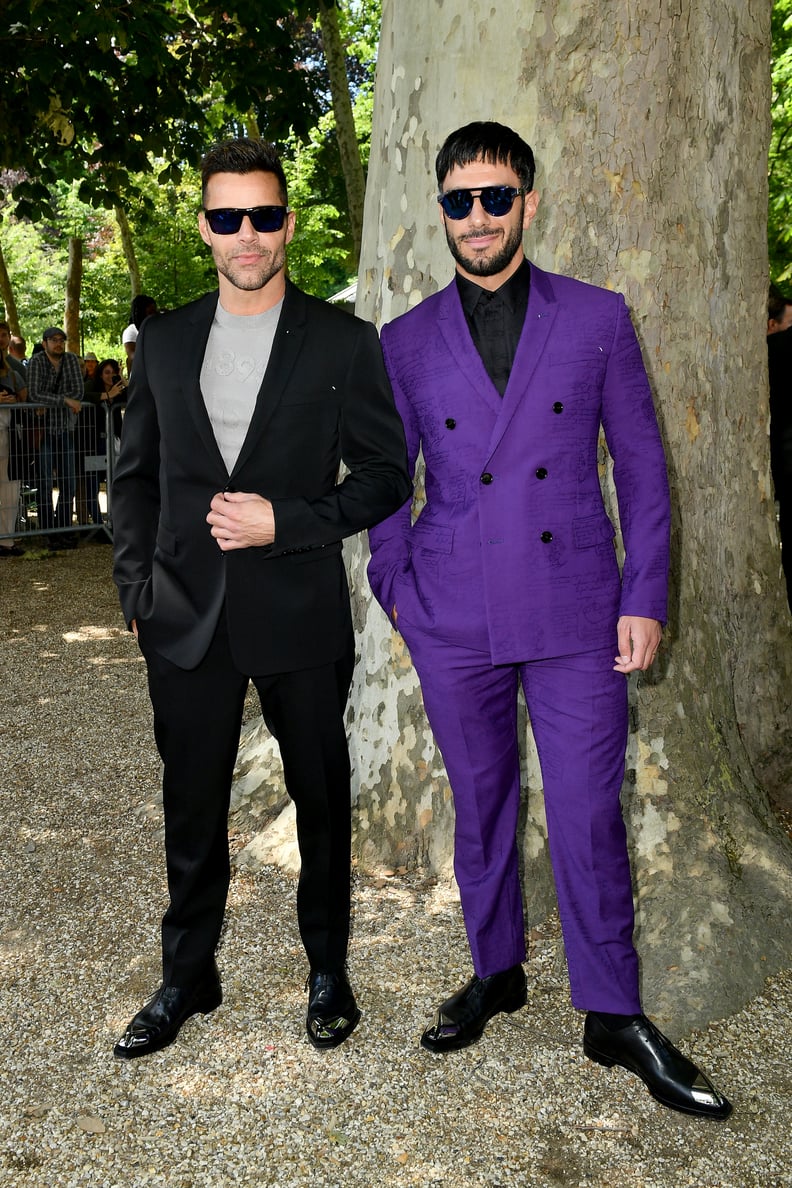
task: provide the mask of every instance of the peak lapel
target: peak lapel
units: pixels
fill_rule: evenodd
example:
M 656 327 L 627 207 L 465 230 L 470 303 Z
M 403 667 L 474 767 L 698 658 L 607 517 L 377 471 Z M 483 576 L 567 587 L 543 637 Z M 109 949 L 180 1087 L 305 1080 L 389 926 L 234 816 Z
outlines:
M 465 379 L 485 403 L 496 413 L 500 412 L 502 404 L 501 397 L 491 380 L 473 341 L 465 316 L 455 279 L 444 291 L 438 317 L 438 325 L 447 347 Z
M 558 307 L 548 275 L 531 263 L 531 283 L 526 316 L 509 379 L 501 404 L 499 414 L 490 443 L 490 453 L 494 450 L 507 428 L 518 407 L 526 396 L 537 367 L 546 348 L 557 313 Z
M 180 343 L 174 344 L 176 351 L 175 357 L 183 362 L 178 374 L 177 384 L 180 389 L 198 433 L 212 459 L 218 462 L 222 473 L 226 473 L 226 468 L 218 447 L 203 397 L 200 384 L 201 370 L 208 340 L 220 293 L 214 291 L 198 302 L 183 325 Z
M 304 294 L 287 280 L 286 290 L 269 360 L 257 397 L 256 403 L 246 437 L 234 467 L 233 474 L 238 472 L 250 456 L 272 417 L 282 397 L 300 354 L 305 335 L 306 323 L 306 304 Z M 316 360 L 316 367 L 321 366 L 321 360 Z

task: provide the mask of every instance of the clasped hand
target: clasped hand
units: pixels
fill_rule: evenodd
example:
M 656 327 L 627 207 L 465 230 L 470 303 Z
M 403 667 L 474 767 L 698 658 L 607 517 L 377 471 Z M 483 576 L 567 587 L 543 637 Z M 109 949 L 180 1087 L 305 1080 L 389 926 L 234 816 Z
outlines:
M 271 502 L 258 494 L 232 491 L 217 493 L 212 499 L 209 513 L 206 518 L 211 528 L 211 533 L 222 551 L 265 546 L 273 543 L 275 538 L 274 514 Z
M 636 670 L 645 671 L 650 667 L 654 660 L 662 638 L 662 626 L 657 620 L 636 616 L 623 616 L 619 618 L 617 627 L 619 654 L 615 659 L 614 670 L 626 674 Z

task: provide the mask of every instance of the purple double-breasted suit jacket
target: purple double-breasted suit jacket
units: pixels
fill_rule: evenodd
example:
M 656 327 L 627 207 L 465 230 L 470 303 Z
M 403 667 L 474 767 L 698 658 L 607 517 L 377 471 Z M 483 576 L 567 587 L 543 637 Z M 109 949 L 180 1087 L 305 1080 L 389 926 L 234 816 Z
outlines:
M 499 396 L 472 341 L 455 282 L 382 329 L 385 362 L 405 429 L 411 470 L 422 447 L 426 468 L 426 504 L 413 524 L 410 501 L 369 532 L 372 557 L 368 574 L 376 597 L 390 616 L 396 606 L 399 624 L 408 639 L 410 623 L 438 638 L 490 654 L 492 664 L 517 663 L 616 646 L 616 621 L 621 614 L 666 619 L 670 511 L 664 452 L 639 345 L 622 295 L 541 270 L 532 264 L 528 308 L 507 390 Z M 614 529 L 601 496 L 598 439 L 601 425 L 612 456 L 625 558 L 621 575 L 614 546 Z

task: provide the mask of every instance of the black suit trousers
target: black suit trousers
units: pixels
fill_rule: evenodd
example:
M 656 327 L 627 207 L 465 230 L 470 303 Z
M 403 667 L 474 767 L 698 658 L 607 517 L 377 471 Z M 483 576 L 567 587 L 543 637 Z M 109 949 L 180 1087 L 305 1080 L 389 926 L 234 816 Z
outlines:
M 162 922 L 163 980 L 166 985 L 187 986 L 194 982 L 212 960 L 221 933 L 230 875 L 227 824 L 232 776 L 238 748 L 245 695 L 250 679 L 257 689 L 265 722 L 279 743 L 288 793 L 295 803 L 301 866 L 297 895 L 297 913 L 301 937 L 312 969 L 327 971 L 341 969 L 346 958 L 350 921 L 350 871 L 351 845 L 350 770 L 344 715 L 355 658 L 352 634 L 340 660 L 314 668 L 261 676 L 247 676 L 233 665 L 223 614 L 208 652 L 196 669 L 181 669 L 145 645 L 145 623 L 139 640 L 147 663 L 156 742 L 164 765 L 163 789 L 169 905 Z

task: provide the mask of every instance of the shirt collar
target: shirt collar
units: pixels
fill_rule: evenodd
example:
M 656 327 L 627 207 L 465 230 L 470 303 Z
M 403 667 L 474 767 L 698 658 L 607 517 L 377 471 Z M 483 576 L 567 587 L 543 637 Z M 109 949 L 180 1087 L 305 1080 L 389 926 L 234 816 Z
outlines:
M 524 258 L 516 272 L 494 291 L 485 289 L 457 272 L 455 277 L 464 312 L 468 317 L 472 316 L 482 296 L 486 293 L 490 299 L 496 298 L 503 302 L 512 313 L 515 313 L 522 298 L 523 304 L 530 285 L 530 265 L 528 259 Z

